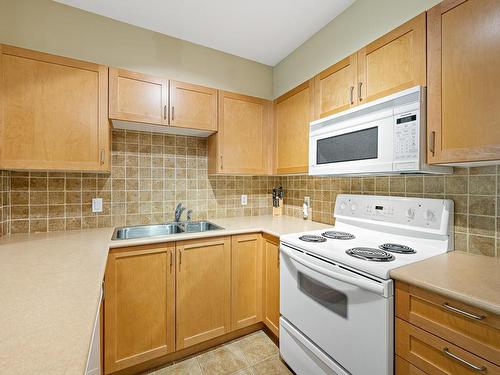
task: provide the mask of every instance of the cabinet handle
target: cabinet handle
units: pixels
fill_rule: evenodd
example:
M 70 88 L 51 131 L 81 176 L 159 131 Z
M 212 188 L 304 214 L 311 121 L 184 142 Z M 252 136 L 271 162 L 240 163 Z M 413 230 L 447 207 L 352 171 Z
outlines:
M 170 273 L 172 273 L 173 261 L 173 251 L 175 250 L 170 250 Z
M 354 86 L 351 86 L 350 89 L 350 104 L 353 105 L 354 103 Z
M 179 272 L 181 271 L 182 257 L 182 250 L 179 250 Z
M 467 361 L 455 354 L 451 353 L 447 347 L 445 347 L 442 351 L 444 354 L 460 363 L 473 370 L 479 372 L 483 372 L 487 370 L 487 367 L 483 365 L 484 366 L 477 366 Z
M 223 155 L 220 155 L 220 162 L 221 166 L 220 167 L 222 171 L 223 168 Z
M 174 112 L 175 108 L 173 105 L 171 108 L 172 113 L 171 116 L 171 120 L 174 121 Z
M 100 151 L 99 161 L 100 159 L 100 165 L 104 165 L 105 157 L 105 151 L 106 150 L 102 149 Z
M 277 257 L 277 265 L 279 269 L 280 263 L 280 252 L 278 248 Z
M 435 137 L 436 133 L 437 132 L 433 131 L 430 133 L 429 142 L 429 150 L 432 154 L 434 157 L 435 153 Z
M 361 101 L 363 100 L 362 95 L 362 86 L 363 84 L 364 83 L 360 82 L 358 84 L 358 100 Z
M 163 114 L 164 119 L 166 120 L 167 118 L 167 105 L 164 105 Z
M 460 309 L 452 306 L 446 302 L 441 305 L 444 307 L 444 308 L 451 311 L 467 317 L 472 319 L 479 320 L 483 320 L 487 317 L 484 315 L 477 315 Z

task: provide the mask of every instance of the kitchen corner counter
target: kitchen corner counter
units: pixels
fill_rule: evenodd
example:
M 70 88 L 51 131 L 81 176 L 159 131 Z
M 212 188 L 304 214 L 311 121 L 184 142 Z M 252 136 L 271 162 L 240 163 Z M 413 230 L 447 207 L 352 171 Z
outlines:
M 79 230 L 75 231 L 32 234 L 17 234 L 0 238 L 0 329 L 2 336 L 0 343 L 0 366 L 2 372 L 16 374 L 84 374 L 96 315 L 98 310 L 101 285 L 105 270 L 109 248 L 219 236 L 258 232 L 263 232 L 277 237 L 284 234 L 326 228 L 327 225 L 290 217 L 257 216 L 251 217 L 217 219 L 211 220 L 226 229 L 202 233 L 174 235 L 144 239 L 111 241 L 113 228 Z
M 405 282 L 460 301 L 487 311 L 500 315 L 500 258 L 469 254 L 456 251 L 445 254 L 393 270 L 390 274 L 392 278 Z

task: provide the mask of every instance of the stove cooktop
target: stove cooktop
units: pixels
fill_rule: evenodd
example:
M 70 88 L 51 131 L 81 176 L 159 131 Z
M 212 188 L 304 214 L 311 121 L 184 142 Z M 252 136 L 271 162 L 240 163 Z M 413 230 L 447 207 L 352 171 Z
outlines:
M 400 234 L 393 234 L 362 228 L 342 223 L 326 231 L 322 230 L 284 235 L 280 237 L 281 242 L 311 253 L 362 271 L 383 279 L 390 279 L 390 270 L 437 255 L 445 253 L 447 250 L 443 245 L 442 241 L 417 238 Z M 312 240 L 317 242 L 306 242 L 305 239 Z

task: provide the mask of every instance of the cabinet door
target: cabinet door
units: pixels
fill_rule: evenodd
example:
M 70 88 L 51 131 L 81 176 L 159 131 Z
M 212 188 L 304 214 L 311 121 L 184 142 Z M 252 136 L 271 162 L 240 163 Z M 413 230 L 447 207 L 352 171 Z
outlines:
M 276 169 L 278 174 L 299 173 L 306 173 L 308 169 L 309 124 L 314 118 L 313 86 L 314 80 L 309 80 L 296 88 L 285 94 L 276 100 L 275 110 L 277 155 Z
M 458 1 L 454 0 L 441 3 L 429 10 L 428 15 L 428 146 L 428 162 L 433 163 L 447 163 L 495 160 L 500 159 L 500 107 L 498 99 L 500 55 L 500 2 L 496 0 L 478 0 Z
M 215 168 L 209 168 L 210 173 L 267 174 L 270 170 L 270 153 L 272 133 L 269 120 L 271 103 L 267 100 L 223 91 L 219 91 L 219 112 L 218 133 L 209 139 L 209 163 L 214 160 Z M 215 147 L 211 146 L 211 141 L 215 139 Z
M 224 334 L 230 331 L 230 237 L 222 237 L 180 242 L 177 243 L 177 273 L 176 294 L 177 350 L 205 341 Z
M 231 289 L 231 318 L 233 331 L 262 321 L 262 237 L 260 233 L 244 235 L 233 236 L 231 240 L 232 267 L 231 272 L 232 285 Z
M 174 351 L 174 302 L 174 268 L 175 246 L 171 245 L 148 245 L 136 247 L 126 248 L 114 251 L 109 254 L 106 272 L 105 291 L 105 372 L 109 373 L 129 367 Z
M 361 104 L 417 85 L 426 86 L 426 16 L 425 12 L 409 21 L 368 45 L 358 52 L 358 86 L 357 90 L 358 100 Z
M 109 126 L 107 116 L 107 67 L 99 65 L 10 46 L 2 45 L 0 61 L 3 120 L 0 120 L 0 167 L 7 169 L 29 169 L 91 171 L 109 170 Z
M 279 319 L 280 315 L 279 304 L 280 289 L 279 262 L 279 240 L 273 236 L 264 235 L 264 259 L 265 264 L 264 275 L 264 322 L 269 329 L 277 336 L 279 335 Z
M 164 125 L 168 125 L 168 110 L 167 106 L 168 84 L 168 80 L 140 73 L 128 71 L 123 69 L 109 68 L 109 117 L 112 119 L 125 121 Z
M 217 131 L 217 90 L 212 88 L 205 87 L 187 83 L 172 80 L 169 82 L 170 90 L 170 126 L 210 131 Z
M 316 92 L 315 97 L 315 111 L 317 118 L 322 118 L 347 109 L 357 104 L 356 83 L 357 85 L 357 54 L 353 54 L 330 67 L 319 74 L 315 78 L 315 88 Z

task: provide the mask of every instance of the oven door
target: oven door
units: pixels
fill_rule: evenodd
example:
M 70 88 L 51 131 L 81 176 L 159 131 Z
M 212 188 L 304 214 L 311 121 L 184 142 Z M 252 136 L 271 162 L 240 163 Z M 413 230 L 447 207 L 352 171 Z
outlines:
M 290 351 L 290 343 L 301 341 L 304 347 L 309 347 L 308 353 L 316 351 L 325 354 L 328 360 L 321 361 L 324 367 L 330 361 L 333 365 L 328 366 L 332 371 L 324 374 L 383 375 L 393 375 L 393 310 L 392 281 L 372 279 L 351 271 L 343 267 L 281 244 L 280 251 L 280 312 L 283 319 L 301 335 L 296 334 L 288 327 L 282 327 L 294 340 L 283 341 L 282 356 L 293 368 L 294 362 L 308 363 L 303 358 L 311 356 L 298 349 L 300 345 Z M 311 369 L 315 368 L 312 363 L 321 360 L 317 358 L 309 363 Z
M 357 174 L 376 173 L 393 173 L 393 112 L 390 108 L 366 116 L 356 117 L 333 123 L 319 123 L 311 126 L 309 148 L 309 175 Z

